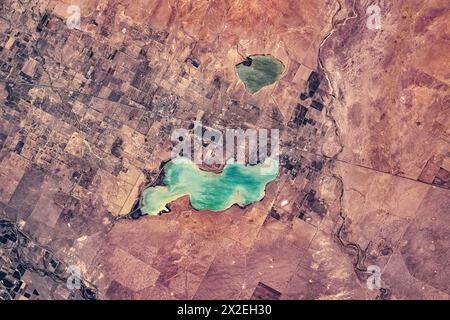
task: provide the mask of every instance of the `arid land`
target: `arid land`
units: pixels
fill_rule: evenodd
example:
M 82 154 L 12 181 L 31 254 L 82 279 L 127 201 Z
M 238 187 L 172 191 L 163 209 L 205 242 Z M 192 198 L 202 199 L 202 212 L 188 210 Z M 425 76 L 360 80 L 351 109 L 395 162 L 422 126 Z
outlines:
M 448 299 L 450 294 L 450 98 L 449 47 L 450 13 L 448 0 L 411 1 L 183 0 L 80 0 L 80 29 L 67 27 L 69 1 L 4 1 L 0 5 L 0 274 L 0 297 L 9 299 Z M 280 129 L 280 175 L 267 186 L 264 199 L 244 208 L 234 207 L 222 212 L 195 211 L 186 196 L 170 204 L 171 212 L 160 216 L 130 216 L 143 188 L 158 179 L 161 164 L 169 159 L 173 145 L 170 136 L 174 128 L 190 129 L 194 121 L 219 130 L 230 128 Z M 235 65 L 253 54 L 270 54 L 283 62 L 285 70 L 279 81 L 251 95 L 236 74 Z M 368 29 L 366 9 L 375 3 L 381 8 L 381 29 Z M 369 291 L 367 267 L 375 265 L 381 267 L 381 288 Z M 79 268 L 82 282 L 80 290 L 72 290 L 66 285 L 71 265 Z

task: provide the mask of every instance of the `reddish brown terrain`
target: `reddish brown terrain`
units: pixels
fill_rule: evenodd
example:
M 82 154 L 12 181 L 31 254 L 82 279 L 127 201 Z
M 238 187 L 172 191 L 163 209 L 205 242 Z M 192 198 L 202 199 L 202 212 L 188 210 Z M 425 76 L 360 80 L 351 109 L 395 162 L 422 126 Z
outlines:
M 366 9 L 373 1 L 224 0 L 90 0 L 78 1 L 81 16 L 80 29 L 67 28 L 67 6 L 75 1 L 5 1 L 0 6 L 0 271 L 5 274 L 0 283 L 0 297 L 8 299 L 298 299 L 448 299 L 450 294 L 450 114 L 449 1 L 374 1 L 381 9 L 381 29 L 368 29 Z M 172 131 L 177 128 L 188 129 L 195 119 L 213 128 L 280 128 L 280 174 L 267 188 L 264 200 L 242 208 L 235 206 L 222 212 L 198 212 L 190 207 L 188 196 L 171 203 L 169 214 L 136 217 L 130 214 L 142 190 L 157 179 L 161 163 L 170 159 Z M 270 54 L 283 62 L 285 70 L 278 82 L 251 95 L 237 76 L 235 65 L 251 54 Z M 83 284 L 79 291 L 67 288 L 68 266 L 78 266 Z M 366 284 L 369 265 L 381 268 L 381 287 L 371 291 Z M 10 293 L 13 286 L 20 286 L 18 293 Z M 16 271 L 22 274 L 19 280 L 11 275 Z

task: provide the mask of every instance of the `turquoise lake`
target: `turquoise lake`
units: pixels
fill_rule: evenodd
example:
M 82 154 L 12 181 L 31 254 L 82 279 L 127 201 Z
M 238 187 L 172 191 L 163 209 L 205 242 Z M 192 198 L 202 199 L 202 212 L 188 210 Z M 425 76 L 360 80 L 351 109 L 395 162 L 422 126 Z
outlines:
M 141 210 L 143 214 L 155 215 L 166 209 L 166 205 L 183 196 L 189 195 L 191 206 L 198 210 L 223 211 L 235 204 L 243 207 L 249 204 L 259 201 L 264 197 L 266 184 L 276 178 L 278 174 L 278 161 L 269 158 L 263 163 L 252 166 L 234 163 L 229 160 L 221 173 L 214 173 L 201 170 L 194 162 L 186 158 L 177 158 L 166 164 L 164 168 L 164 186 L 148 187 L 143 193 L 142 206 Z

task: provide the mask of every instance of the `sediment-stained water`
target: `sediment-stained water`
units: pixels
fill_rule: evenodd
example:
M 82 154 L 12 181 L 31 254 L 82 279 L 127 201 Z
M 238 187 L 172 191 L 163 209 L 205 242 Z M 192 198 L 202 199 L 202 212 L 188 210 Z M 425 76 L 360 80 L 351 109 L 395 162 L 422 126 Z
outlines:
M 270 55 L 251 55 L 244 61 L 236 65 L 236 69 L 239 76 L 245 85 L 247 91 L 251 93 L 255 93 L 264 87 L 272 84 L 277 81 L 284 70 L 284 66 L 282 62 Z
M 278 173 L 278 161 L 269 158 L 263 163 L 252 166 L 234 163 L 229 160 L 221 173 L 206 172 L 202 170 L 193 162 L 186 158 L 178 158 L 168 162 L 164 168 L 164 186 L 157 186 L 146 189 L 143 193 L 143 200 L 142 213 L 151 215 L 155 215 L 164 210 L 169 203 L 185 195 L 189 195 L 192 207 L 198 210 L 222 211 L 237 203 L 240 207 L 259 201 L 264 197 L 266 184 L 275 179 Z

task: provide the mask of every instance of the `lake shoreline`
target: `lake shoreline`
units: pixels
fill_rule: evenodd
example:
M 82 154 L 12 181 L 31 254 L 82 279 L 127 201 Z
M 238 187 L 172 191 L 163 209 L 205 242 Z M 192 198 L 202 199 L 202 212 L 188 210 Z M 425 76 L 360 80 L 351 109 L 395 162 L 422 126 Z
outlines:
M 268 163 L 253 165 L 240 165 L 229 161 L 219 173 L 204 170 L 189 159 L 176 158 L 177 159 L 166 162 L 154 184 L 142 191 L 142 199 L 141 210 L 143 215 L 157 215 L 161 212 L 165 212 L 166 205 L 188 194 L 190 206 L 197 211 L 207 210 L 214 212 L 224 211 L 235 204 L 242 209 L 252 203 L 261 201 L 265 195 L 266 185 L 278 177 L 278 164 Z M 262 171 L 258 166 L 263 167 L 269 165 L 271 172 Z M 271 159 L 265 161 L 277 161 Z M 272 168 L 276 166 L 276 171 Z

